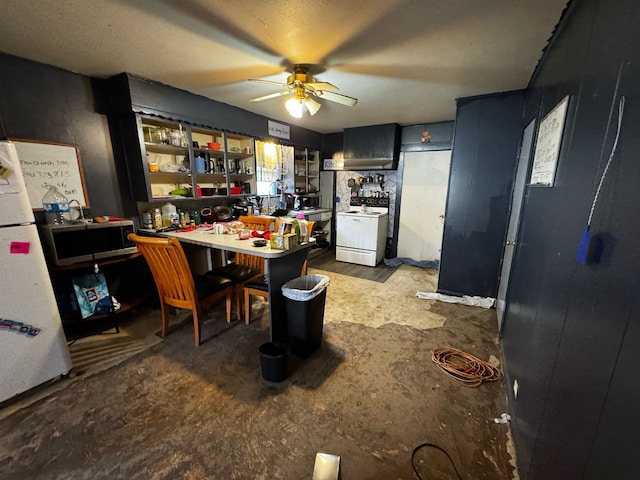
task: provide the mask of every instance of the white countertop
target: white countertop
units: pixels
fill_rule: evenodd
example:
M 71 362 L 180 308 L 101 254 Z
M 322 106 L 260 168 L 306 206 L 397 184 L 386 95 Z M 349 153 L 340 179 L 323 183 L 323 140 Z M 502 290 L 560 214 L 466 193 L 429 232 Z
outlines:
M 257 247 L 253 245 L 253 240 L 258 239 L 254 237 L 244 240 L 240 240 L 237 234 L 216 234 L 211 230 L 199 229 L 189 232 L 157 232 L 151 229 L 142 229 L 139 231 L 158 236 L 171 237 L 176 238 L 181 241 L 188 243 L 216 249 L 249 254 L 259 256 L 266 258 L 275 258 L 285 256 L 295 250 L 287 250 L 271 249 L 269 243 L 263 247 Z M 311 239 L 311 241 L 298 247 L 296 250 L 302 248 L 309 248 L 316 239 Z

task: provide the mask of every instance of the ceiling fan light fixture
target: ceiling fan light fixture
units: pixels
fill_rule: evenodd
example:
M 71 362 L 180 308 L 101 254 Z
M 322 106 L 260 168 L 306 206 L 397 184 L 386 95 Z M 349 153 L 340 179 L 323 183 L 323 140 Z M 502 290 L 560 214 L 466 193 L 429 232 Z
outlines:
M 304 103 L 304 104 L 308 111 L 311 116 L 315 115 L 322 105 L 308 96 L 305 96 Z
M 291 116 L 298 119 L 302 118 L 303 112 L 303 106 L 302 99 L 296 95 L 285 102 L 285 106 L 287 110 Z

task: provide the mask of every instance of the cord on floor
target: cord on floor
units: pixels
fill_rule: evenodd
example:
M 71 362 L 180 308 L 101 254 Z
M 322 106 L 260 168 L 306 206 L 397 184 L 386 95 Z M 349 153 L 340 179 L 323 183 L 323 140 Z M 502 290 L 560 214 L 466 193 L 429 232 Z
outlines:
M 444 453 L 450 462 L 458 480 L 462 480 L 462 479 L 452 459 L 446 450 L 439 446 L 431 443 L 425 442 L 415 447 L 412 453 L 411 458 L 411 462 L 413 470 L 416 476 L 419 480 L 423 480 L 423 477 L 419 473 L 416 468 L 414 458 L 417 452 L 418 451 L 423 448 L 428 447 L 434 448 Z

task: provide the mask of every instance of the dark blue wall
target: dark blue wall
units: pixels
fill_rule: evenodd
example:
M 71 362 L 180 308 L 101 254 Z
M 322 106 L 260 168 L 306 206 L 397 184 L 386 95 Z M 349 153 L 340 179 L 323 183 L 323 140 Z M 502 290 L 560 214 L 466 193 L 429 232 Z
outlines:
M 78 145 L 85 176 L 86 188 L 93 215 L 123 215 L 118 178 L 120 174 L 114 160 L 106 116 L 100 113 L 105 91 L 103 82 L 56 68 L 0 53 L 0 138 L 18 138 Z
M 520 475 L 525 480 L 638 478 L 640 467 L 638 428 L 640 424 L 640 383 L 637 378 L 640 352 L 640 218 L 636 210 L 640 202 L 639 126 L 640 122 L 640 5 L 634 0 L 584 0 L 572 2 L 527 92 L 525 123 L 535 116 L 539 121 L 567 94 L 571 99 L 553 188 L 530 187 L 526 190 L 520 231 L 515 255 L 503 333 L 503 349 Z M 628 98 L 617 153 L 607 174 L 593 218 L 592 233 L 602 237 L 605 251 L 599 264 L 581 265 L 576 260 L 578 241 L 586 223 L 595 191 L 612 149 L 616 127 L 618 102 L 622 94 Z M 512 386 L 518 380 L 519 395 L 515 400 Z

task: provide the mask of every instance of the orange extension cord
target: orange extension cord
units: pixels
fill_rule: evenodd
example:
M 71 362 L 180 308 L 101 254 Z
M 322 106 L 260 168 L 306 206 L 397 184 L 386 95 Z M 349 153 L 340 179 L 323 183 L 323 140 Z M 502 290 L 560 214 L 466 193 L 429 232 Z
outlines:
M 485 381 L 494 381 L 501 378 L 501 373 L 496 367 L 470 354 L 454 348 L 449 347 L 447 348 L 441 348 L 430 351 L 433 362 L 449 376 L 469 387 L 477 387 Z

